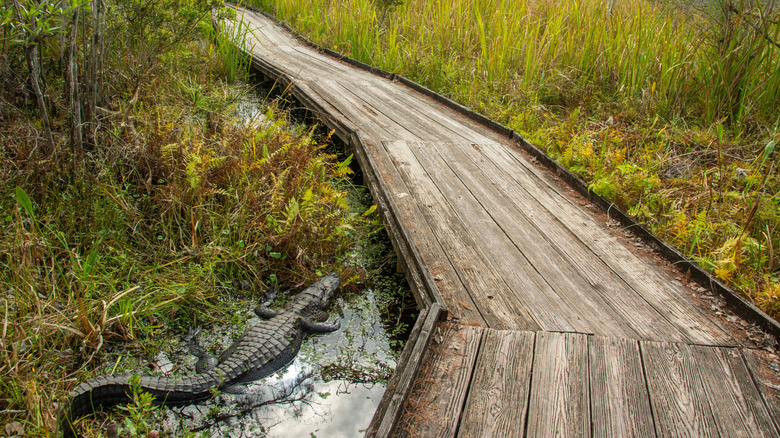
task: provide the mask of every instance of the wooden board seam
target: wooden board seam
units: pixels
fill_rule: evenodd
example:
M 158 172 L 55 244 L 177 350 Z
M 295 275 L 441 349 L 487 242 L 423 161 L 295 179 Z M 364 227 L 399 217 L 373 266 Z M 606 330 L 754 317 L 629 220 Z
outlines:
M 660 436 L 658 429 L 658 425 L 653 401 L 653 397 L 647 373 L 647 365 L 645 359 L 645 354 L 646 352 L 642 344 L 642 342 L 638 342 L 638 345 L 640 354 L 639 354 L 645 385 L 645 389 L 647 393 L 650 404 L 650 414 L 654 432 L 656 437 Z
M 442 310 L 438 303 L 433 303 L 428 310 L 420 333 L 414 344 L 408 361 L 396 368 L 395 372 L 401 372 L 399 387 L 388 389 L 383 396 L 383 402 L 387 397 L 389 401 L 386 411 L 382 413 L 376 429 L 367 431 L 366 436 L 381 438 L 391 437 L 395 426 L 412 389 L 412 384 L 419 373 L 423 357 L 434 334 L 434 328 L 441 318 Z M 376 411 L 375 417 L 380 416 L 380 412 Z
M 650 411 L 651 419 L 656 436 L 660 436 L 658 431 L 657 416 L 654 408 L 653 401 L 653 397 L 650 386 L 647 373 L 647 366 L 645 356 L 646 351 L 642 344 L 642 342 L 638 342 L 639 349 L 640 353 L 640 358 L 645 385 L 648 396 L 648 399 L 650 403 Z
M 461 424 L 460 420 L 464 413 L 464 409 L 469 398 L 470 393 L 472 389 L 471 381 L 473 382 L 474 377 L 477 367 L 476 365 L 479 359 L 483 347 L 486 334 L 489 330 L 493 330 L 494 329 L 484 328 L 480 334 L 480 338 L 475 355 L 475 359 L 469 377 L 469 384 L 463 399 L 464 400 L 463 405 L 459 413 L 459 417 L 457 422 L 457 426 L 454 431 L 453 436 L 457 436 L 459 432 Z
M 420 267 L 420 275 L 422 276 L 424 285 L 434 302 L 438 303 L 441 307 L 446 317 L 448 310 L 446 303 L 440 293 L 429 271 Z M 413 242 L 412 238 L 407 233 L 405 229 L 399 225 L 400 231 L 403 235 L 406 242 L 409 247 L 411 257 L 419 263 L 422 263 L 422 258 Z M 366 144 L 359 130 L 355 130 L 350 140 L 355 143 L 355 147 L 360 147 L 364 152 L 366 149 Z M 382 190 L 387 198 L 389 210 L 395 214 L 398 210 L 392 199 L 388 194 L 386 188 L 382 186 Z M 375 173 L 377 168 L 370 155 L 366 154 L 367 162 Z M 381 179 L 379 180 L 380 187 L 382 185 Z
M 769 404 L 764 393 L 761 389 L 763 385 L 756 375 L 754 370 L 743 353 L 743 348 L 737 348 L 741 361 L 746 368 L 753 384 L 758 391 L 762 403 L 767 412 L 770 413 L 770 417 L 777 433 L 780 434 L 780 418 L 777 418 L 771 415 L 772 411 L 772 408 Z
M 531 353 L 532 351 L 531 360 L 531 377 L 528 383 L 528 391 L 526 402 L 527 409 L 524 421 L 523 428 L 523 432 L 522 436 L 526 437 L 528 433 L 531 404 L 533 385 L 533 372 L 536 361 L 537 334 L 535 334 L 533 338 L 533 343 L 531 346 Z

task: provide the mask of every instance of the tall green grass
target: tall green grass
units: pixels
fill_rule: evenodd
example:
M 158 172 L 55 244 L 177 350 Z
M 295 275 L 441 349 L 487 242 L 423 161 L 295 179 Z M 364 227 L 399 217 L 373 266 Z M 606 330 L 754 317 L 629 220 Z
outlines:
M 751 15 L 755 12 L 746 8 L 741 15 L 724 17 L 720 22 L 703 15 L 690 14 L 649 1 L 457 0 L 448 2 L 407 1 L 395 6 L 375 0 L 253 0 L 254 4 L 270 10 L 316 40 L 360 60 L 396 72 L 403 73 L 430 86 L 447 91 L 460 100 L 479 108 L 485 90 L 496 90 L 505 104 L 516 99 L 534 99 L 534 92 L 544 94 L 551 77 L 562 76 L 584 88 L 604 90 L 632 98 L 668 118 L 691 117 L 708 125 L 721 118 L 733 119 L 736 125 L 747 119 L 774 126 L 778 121 L 777 107 L 780 97 L 780 56 L 767 37 L 777 42 L 780 26 L 768 16 L 762 20 Z M 560 99 L 583 98 L 572 91 Z M 765 34 L 750 31 L 759 25 Z
M 248 47 L 248 40 L 249 30 L 246 23 L 242 19 L 243 13 L 236 17 L 236 13 L 232 8 L 224 12 L 225 17 L 221 15 L 217 16 L 212 30 L 213 34 L 211 37 L 217 58 L 223 61 L 218 65 L 221 67 L 220 76 L 224 77 L 228 82 L 233 82 L 237 80 L 246 81 L 248 74 L 248 68 L 251 62 L 250 55 L 238 47 Z M 227 20 L 222 18 L 237 18 L 235 20 Z

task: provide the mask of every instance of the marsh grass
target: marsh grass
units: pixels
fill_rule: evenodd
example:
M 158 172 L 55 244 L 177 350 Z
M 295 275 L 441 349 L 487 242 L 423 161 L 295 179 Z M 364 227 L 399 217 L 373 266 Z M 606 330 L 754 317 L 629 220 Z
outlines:
M 611 199 L 775 317 L 780 317 L 780 187 L 775 149 L 780 123 L 780 22 L 774 2 L 715 0 L 711 1 L 481 0 L 374 2 L 367 0 L 252 0 L 253 4 L 269 10 L 318 43 L 419 82 L 515 129 L 586 180 L 594 191 Z
M 247 75 L 251 61 L 250 55 L 246 52 L 238 48 L 241 47 L 247 47 L 247 37 L 249 33 L 246 23 L 242 20 L 242 16 L 235 17 L 236 13 L 230 8 L 229 13 L 231 18 L 236 18 L 236 20 L 224 20 L 223 17 L 217 17 L 213 27 L 213 33 L 211 37 L 213 44 L 212 48 L 217 51 L 217 58 L 222 60 L 221 67 L 220 76 L 224 77 L 228 82 L 233 82 L 237 80 L 245 81 L 248 79 Z
M 317 279 L 319 273 L 336 270 L 353 280 L 359 274 L 343 267 L 343 257 L 356 240 L 355 228 L 368 219 L 352 209 L 340 181 L 349 176 L 349 166 L 323 149 L 328 143 L 328 133 L 292 123 L 286 111 L 274 104 L 267 105 L 248 125 L 239 120 L 235 107 L 252 90 L 225 77 L 241 78 L 246 74 L 244 61 L 196 38 L 158 70 L 153 85 L 139 90 L 137 102 L 128 115 L 118 114 L 103 122 L 111 126 L 110 141 L 88 151 L 82 166 L 75 169 L 54 160 L 35 160 L 24 135 L 11 135 L 31 128 L 22 115 L 4 124 L 4 146 L 0 151 L 0 304 L 0 407 L 2 424 L 18 422 L 29 436 L 50 436 L 56 432 L 57 409 L 74 386 L 93 375 L 124 370 L 132 361 L 106 361 L 111 351 L 131 352 L 141 370 L 152 372 L 150 359 L 190 328 L 202 323 L 232 320 L 238 310 L 225 304 L 224 294 L 255 297 L 277 284 L 293 289 Z M 96 436 L 98 429 L 93 422 L 85 422 L 88 436 Z

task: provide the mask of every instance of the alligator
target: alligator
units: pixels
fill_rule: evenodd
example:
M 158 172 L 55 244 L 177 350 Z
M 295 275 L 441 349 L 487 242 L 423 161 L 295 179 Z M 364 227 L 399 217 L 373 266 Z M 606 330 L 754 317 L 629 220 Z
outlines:
M 211 398 L 215 392 L 240 392 L 240 385 L 266 377 L 281 369 L 295 358 L 306 335 L 310 333 L 328 333 L 340 328 L 340 322 L 330 324 L 323 322 L 329 317 L 326 311 L 333 294 L 339 285 L 339 277 L 335 272 L 327 275 L 297 295 L 284 311 L 277 312 L 261 304 L 254 311 L 263 320 L 251 326 L 216 360 L 203 353 L 190 350 L 200 358 L 195 370 L 200 369 L 200 373 L 189 377 L 141 376 L 130 374 L 116 374 L 100 376 L 86 381 L 69 394 L 70 403 L 63 409 L 60 419 L 60 427 L 65 438 L 76 437 L 73 421 L 96 410 L 132 402 L 132 387 L 134 382 L 143 391 L 152 395 L 155 403 L 170 406 L 180 406 L 196 403 Z

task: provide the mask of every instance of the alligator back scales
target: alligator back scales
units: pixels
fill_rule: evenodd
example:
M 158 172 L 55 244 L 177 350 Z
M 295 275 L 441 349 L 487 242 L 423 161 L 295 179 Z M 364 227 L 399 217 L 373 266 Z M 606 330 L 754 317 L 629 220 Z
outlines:
M 322 315 L 339 283 L 338 274 L 331 273 L 300 293 L 286 310 L 278 313 L 264 307 L 258 307 L 255 312 L 266 320 L 252 326 L 221 355 L 219 362 L 214 368 L 194 376 L 178 377 L 135 376 L 131 374 L 120 374 L 100 376 L 84 382 L 70 394 L 70 402 L 62 412 L 61 425 L 65 437 L 76 436 L 71 423 L 76 419 L 99 409 L 121 404 L 126 404 L 132 401 L 131 379 L 138 379 L 140 388 L 153 396 L 155 403 L 176 406 L 191 404 L 211 398 L 214 390 L 221 390 L 234 384 L 256 380 L 272 374 L 294 359 L 306 334 L 329 332 L 339 328 L 339 324 L 325 324 L 313 320 Z

